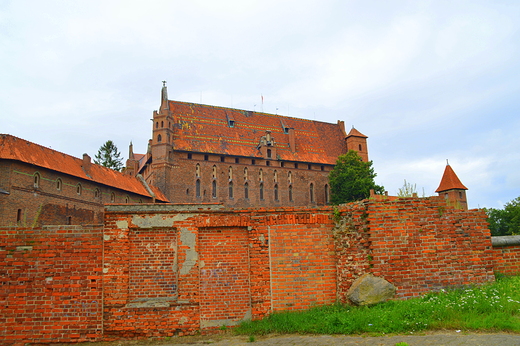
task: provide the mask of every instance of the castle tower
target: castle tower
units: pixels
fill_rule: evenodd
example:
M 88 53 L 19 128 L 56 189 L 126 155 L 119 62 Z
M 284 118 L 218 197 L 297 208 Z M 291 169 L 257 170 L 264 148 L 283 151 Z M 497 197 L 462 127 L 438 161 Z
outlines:
M 451 206 L 452 204 L 455 208 L 467 210 L 468 208 L 466 194 L 466 190 L 468 190 L 461 182 L 449 164 L 447 163 L 444 173 L 439 186 L 435 192 L 444 197 Z
M 152 161 L 152 171 L 153 173 L 152 184 L 158 187 L 168 196 L 171 185 L 171 174 L 173 166 L 173 126 L 174 120 L 170 110 L 166 85 L 166 81 L 163 81 L 163 86 L 161 92 L 161 103 L 159 111 L 153 111 L 153 123 L 152 138 L 150 146 Z
M 353 126 L 351 130 L 345 139 L 347 147 L 347 151 L 352 150 L 357 151 L 359 155 L 363 161 L 368 162 L 368 152 L 367 139 L 368 137 L 364 135 L 357 130 Z

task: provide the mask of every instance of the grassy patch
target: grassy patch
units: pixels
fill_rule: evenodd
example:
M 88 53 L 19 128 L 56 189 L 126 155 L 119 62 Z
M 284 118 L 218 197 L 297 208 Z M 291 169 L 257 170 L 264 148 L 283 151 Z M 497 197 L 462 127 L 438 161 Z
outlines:
M 237 334 L 262 335 L 271 333 L 330 334 L 358 334 L 367 333 L 376 334 L 401 333 L 428 330 L 449 329 L 520 332 L 520 276 L 501 279 L 492 284 L 427 294 L 419 298 L 402 301 L 391 301 L 368 307 L 357 307 L 339 304 L 317 307 L 303 311 L 282 312 L 274 313 L 262 320 L 243 323 L 234 330 Z

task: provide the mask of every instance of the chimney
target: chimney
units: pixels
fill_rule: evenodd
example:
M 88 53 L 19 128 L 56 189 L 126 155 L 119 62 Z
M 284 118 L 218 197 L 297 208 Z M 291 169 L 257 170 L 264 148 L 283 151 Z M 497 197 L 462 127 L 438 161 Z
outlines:
M 296 151 L 295 140 L 295 133 L 294 128 L 290 128 L 288 129 L 289 139 L 289 143 L 290 149 L 293 153 L 294 152 Z
M 82 166 L 83 169 L 87 175 L 90 173 L 91 162 L 91 158 L 88 154 L 84 153 L 83 155 Z
M 337 124 L 345 137 L 347 136 L 345 129 L 344 121 L 339 120 L 338 119 Z

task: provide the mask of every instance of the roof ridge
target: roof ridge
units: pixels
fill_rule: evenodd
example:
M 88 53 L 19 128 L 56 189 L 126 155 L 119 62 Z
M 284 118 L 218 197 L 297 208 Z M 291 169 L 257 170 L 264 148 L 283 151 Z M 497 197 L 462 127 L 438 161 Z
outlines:
M 326 122 L 327 121 L 314 120 L 285 115 L 268 113 L 264 112 L 260 112 L 255 110 L 253 111 L 245 109 L 221 106 L 211 105 L 199 103 L 183 101 L 169 100 L 169 102 L 180 103 L 188 105 L 193 105 L 211 108 L 217 108 L 225 110 L 234 110 L 240 112 L 250 112 L 254 113 L 258 115 L 264 115 L 268 116 L 286 118 L 298 120 L 303 121 L 315 122 L 333 125 L 337 125 L 336 123 Z

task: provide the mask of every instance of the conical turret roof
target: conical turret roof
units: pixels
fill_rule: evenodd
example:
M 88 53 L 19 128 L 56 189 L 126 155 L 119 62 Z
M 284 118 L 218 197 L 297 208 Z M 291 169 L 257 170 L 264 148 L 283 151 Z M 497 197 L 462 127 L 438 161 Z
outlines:
M 369 138 L 363 134 L 353 127 L 352 128 L 347 136 L 348 137 L 352 136 L 356 137 Z
M 455 189 L 459 189 L 468 190 L 461 182 L 449 164 L 447 164 L 442 178 L 439 186 L 435 192 L 439 193 L 445 191 Z

